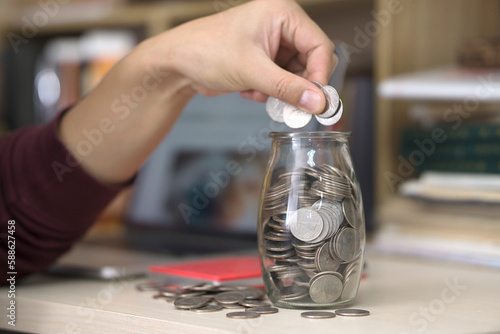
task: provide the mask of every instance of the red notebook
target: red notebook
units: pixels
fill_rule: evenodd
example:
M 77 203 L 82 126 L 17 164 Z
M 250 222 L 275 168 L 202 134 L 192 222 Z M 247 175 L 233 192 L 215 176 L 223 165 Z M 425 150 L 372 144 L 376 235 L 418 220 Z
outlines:
M 184 262 L 159 266 L 149 266 L 150 276 L 156 280 L 163 280 L 173 284 L 188 284 L 192 282 L 209 282 L 213 284 L 236 285 L 234 284 L 251 285 L 262 285 L 260 262 L 258 256 L 239 256 L 235 257 L 223 258 Z

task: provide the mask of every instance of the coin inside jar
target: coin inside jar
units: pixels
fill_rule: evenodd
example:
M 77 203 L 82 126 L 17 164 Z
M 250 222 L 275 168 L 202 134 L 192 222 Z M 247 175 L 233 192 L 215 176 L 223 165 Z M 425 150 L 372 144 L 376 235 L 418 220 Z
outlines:
M 289 224 L 291 233 L 298 239 L 304 241 L 311 241 L 318 237 L 322 232 L 324 223 L 322 218 L 320 214 L 314 210 L 310 208 L 302 208 L 292 213 Z
M 356 258 L 360 254 L 361 250 L 360 246 L 361 242 L 359 234 L 355 229 L 351 228 L 342 228 L 336 236 L 334 240 L 334 253 L 337 257 L 346 262 L 350 262 Z
M 357 293 L 361 269 L 358 264 L 362 262 L 361 251 L 362 231 L 357 231 L 349 222 L 356 220 L 347 215 L 351 213 L 360 218 L 356 221 L 362 228 L 363 218 L 358 211 L 363 210 L 355 204 L 353 194 L 355 187 L 345 171 L 336 166 L 325 164 L 309 166 L 279 173 L 271 178 L 277 181 L 264 193 L 263 222 L 262 239 L 258 242 L 268 263 L 264 270 L 274 291 L 270 300 L 290 306 L 315 304 L 323 306 L 353 300 Z M 274 206 L 278 209 L 268 209 Z
M 342 292 L 343 286 L 341 279 L 335 275 L 329 274 L 323 274 L 321 273 L 311 279 L 309 292 L 311 299 L 317 303 L 331 303 L 337 300 L 340 296 Z
M 331 256 L 329 250 L 329 244 L 325 244 L 319 248 L 316 253 L 315 259 L 316 263 L 316 267 L 318 271 L 335 271 L 339 268 L 340 264 L 340 261 L 336 259 Z

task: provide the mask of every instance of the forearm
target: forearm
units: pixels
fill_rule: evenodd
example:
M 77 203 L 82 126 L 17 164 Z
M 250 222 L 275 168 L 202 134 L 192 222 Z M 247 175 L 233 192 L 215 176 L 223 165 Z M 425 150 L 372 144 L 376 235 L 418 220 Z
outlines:
M 97 88 L 71 110 L 63 120 L 60 129 L 61 139 L 78 160 L 84 169 L 101 181 L 109 183 L 121 183 L 131 178 L 173 125 L 190 98 L 197 92 L 206 95 L 213 95 L 231 92 L 241 92 L 243 96 L 262 102 L 269 96 L 274 96 L 298 108 L 313 113 L 319 113 L 325 109 L 325 97 L 312 80 L 326 85 L 335 65 L 334 47 L 329 39 L 295 2 L 287 0 L 252 1 L 228 10 L 224 16 L 214 15 L 199 19 L 179 26 L 144 42 L 116 66 L 111 71 Z
M 169 131 L 190 99 L 195 93 L 190 87 L 190 81 L 176 72 L 170 64 L 168 52 L 162 51 L 153 44 L 161 42 L 162 36 L 144 42 L 112 69 L 99 85 L 62 119 L 60 127 L 61 140 L 81 164 L 84 169 L 100 181 L 113 184 L 123 183 L 131 178 Z

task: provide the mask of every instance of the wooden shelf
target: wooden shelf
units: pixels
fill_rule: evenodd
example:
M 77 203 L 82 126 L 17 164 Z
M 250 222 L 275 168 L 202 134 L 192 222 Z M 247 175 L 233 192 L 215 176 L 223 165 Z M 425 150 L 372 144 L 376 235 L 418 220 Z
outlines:
M 478 36 L 489 37 L 498 35 L 500 18 L 500 0 L 479 0 L 475 1 L 461 0 L 422 0 L 401 2 L 400 11 L 396 14 L 391 15 L 389 22 L 378 31 L 375 48 L 375 75 L 377 84 L 381 84 L 397 76 L 409 73 L 420 72 L 451 65 L 455 63 L 457 53 L 462 43 Z M 376 199 L 379 206 L 392 197 L 394 189 L 390 187 L 387 178 L 388 173 L 398 174 L 398 167 L 400 162 L 397 158 L 400 132 L 409 122 L 408 115 L 400 110 L 408 110 L 409 102 L 405 101 L 389 99 L 378 96 L 376 100 L 376 169 L 375 173 L 376 187 Z M 391 0 L 376 0 L 376 12 L 387 10 L 392 2 Z
M 416 72 L 408 74 L 400 75 L 387 79 L 379 83 L 378 90 L 378 96 L 381 98 L 399 100 L 436 101 L 456 101 L 460 102 L 468 99 L 472 99 L 481 102 L 500 102 L 500 70 L 486 69 L 476 69 L 462 68 L 453 66 L 424 71 Z
M 185 21 L 199 17 L 217 13 L 219 9 L 214 1 L 202 0 L 178 1 L 159 2 L 142 4 L 115 4 L 106 2 L 86 3 L 71 3 L 61 6 L 57 15 L 51 18 L 49 23 L 39 27 L 40 33 L 51 34 L 64 33 L 89 29 L 99 27 L 131 27 L 138 26 L 145 27 L 147 36 L 155 35 Z M 38 5 L 26 8 L 18 9 L 18 13 L 14 16 L 17 18 L 11 21 L 12 30 L 20 30 L 24 25 L 23 17 L 30 18 L 41 10 Z M 348 0 L 299 0 L 298 2 L 304 7 L 316 5 L 329 4 L 336 2 L 348 2 Z

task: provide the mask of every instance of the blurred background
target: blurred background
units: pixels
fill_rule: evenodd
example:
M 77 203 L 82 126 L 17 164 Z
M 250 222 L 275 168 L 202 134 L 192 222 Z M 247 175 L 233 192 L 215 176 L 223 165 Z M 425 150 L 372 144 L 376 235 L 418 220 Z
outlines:
M 437 257 L 500 266 L 500 26 L 500 0 L 301 0 L 301 5 L 337 44 L 348 63 L 340 94 L 344 104 L 344 117 L 331 130 L 352 131 L 351 152 L 362 192 L 371 247 L 379 251 Z M 142 170 L 134 187 L 122 193 L 110 206 L 86 237 L 91 242 L 117 237 L 115 242 L 155 250 L 171 251 L 205 249 L 220 237 L 226 238 L 222 248 L 240 244 L 239 237 L 254 243 L 257 220 L 257 203 L 270 144 L 262 129 L 285 130 L 282 125 L 271 123 L 263 105 L 231 95 L 214 99 L 196 98 L 188 107 L 175 128 Z M 214 14 L 245 1 L 241 0 L 136 0 L 1 0 L 0 6 L 0 133 L 6 134 L 23 126 L 47 123 L 61 110 L 70 106 L 91 90 L 114 64 L 142 40 L 197 17 Z M 223 172 L 228 161 L 239 161 L 244 169 L 207 202 L 202 189 Z M 185 235 L 181 244 L 176 244 L 171 235 Z M 200 202 L 194 211 L 195 200 Z

